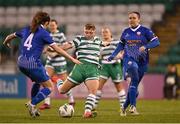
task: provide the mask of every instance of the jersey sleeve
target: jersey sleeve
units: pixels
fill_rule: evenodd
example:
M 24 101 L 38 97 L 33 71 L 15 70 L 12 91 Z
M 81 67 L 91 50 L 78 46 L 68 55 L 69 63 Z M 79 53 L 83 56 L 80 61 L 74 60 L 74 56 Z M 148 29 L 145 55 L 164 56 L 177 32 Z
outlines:
M 62 36 L 60 40 L 60 43 L 64 43 L 68 41 L 66 41 L 67 39 L 64 34 L 65 33 L 61 33 L 61 37 Z
M 23 38 L 24 29 L 21 29 L 17 31 L 14 33 L 17 37 Z
M 102 41 L 100 44 L 100 47 L 105 47 L 105 46 Z
M 126 41 L 125 38 L 125 33 L 126 35 L 125 31 L 126 30 L 124 30 L 120 38 L 121 45 L 122 43 L 124 45 Z
M 146 29 L 145 34 L 145 35 L 148 41 L 151 41 L 158 38 L 154 33 L 152 30 L 148 29 Z
M 76 49 L 80 44 L 80 40 L 82 39 L 78 36 L 71 42 L 73 46 L 75 46 Z
M 52 38 L 48 32 L 45 32 L 43 38 L 43 39 L 45 42 L 45 44 L 53 45 L 55 43 Z
M 160 43 L 158 37 L 149 29 L 147 29 L 145 33 L 146 39 L 147 37 L 148 43 L 144 46 L 148 49 L 154 48 L 160 45 Z
M 104 45 L 102 40 L 99 38 L 100 43 L 100 47 L 104 47 L 106 45 Z

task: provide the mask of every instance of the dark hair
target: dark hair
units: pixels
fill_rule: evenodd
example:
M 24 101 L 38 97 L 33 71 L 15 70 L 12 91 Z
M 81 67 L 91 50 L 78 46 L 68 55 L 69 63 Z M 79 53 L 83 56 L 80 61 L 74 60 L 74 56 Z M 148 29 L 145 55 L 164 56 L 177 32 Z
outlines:
M 58 24 L 57 20 L 53 19 L 51 19 L 50 22 L 55 22 L 56 24 L 57 26 Z
M 89 29 L 95 30 L 96 28 L 94 24 L 91 24 L 89 23 L 84 26 L 86 28 L 84 29 L 91 30 Z
M 131 14 L 133 13 L 137 15 L 140 20 L 140 13 L 136 11 L 133 11 L 128 14 Z
M 33 18 L 33 20 L 32 20 L 30 28 L 31 28 L 31 32 L 34 32 L 32 33 L 36 32 L 37 29 L 40 24 L 44 25 L 46 21 L 47 22 L 48 21 L 49 22 L 50 21 L 50 17 L 48 13 L 40 11 L 41 12 L 37 12 Z

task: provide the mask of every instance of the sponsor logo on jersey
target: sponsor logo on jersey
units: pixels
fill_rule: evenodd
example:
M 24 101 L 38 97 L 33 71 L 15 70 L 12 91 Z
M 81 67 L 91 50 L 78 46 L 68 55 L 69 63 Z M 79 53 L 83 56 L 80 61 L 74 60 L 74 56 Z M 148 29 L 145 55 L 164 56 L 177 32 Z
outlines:
M 130 35 L 128 33 L 124 36 L 126 37 L 129 37 Z

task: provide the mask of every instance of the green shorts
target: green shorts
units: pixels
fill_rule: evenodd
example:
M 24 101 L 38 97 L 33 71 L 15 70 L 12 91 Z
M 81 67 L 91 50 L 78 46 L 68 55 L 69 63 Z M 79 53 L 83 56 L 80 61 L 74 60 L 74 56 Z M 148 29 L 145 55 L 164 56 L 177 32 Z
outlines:
M 111 78 L 114 83 L 118 83 L 122 81 L 123 79 L 122 68 L 121 63 L 116 63 L 112 64 L 102 64 L 102 68 L 100 70 L 100 78 L 107 79 L 111 77 Z
M 47 60 L 46 63 L 45 67 L 49 67 L 53 69 L 54 69 L 55 73 L 58 74 L 62 74 L 67 72 L 67 67 L 65 63 L 65 65 L 57 66 L 53 65 L 53 63 L 52 62 Z
M 78 65 L 76 64 L 71 72 L 68 77 L 68 81 L 69 80 L 75 84 L 79 84 L 88 80 L 99 80 L 99 72 L 98 65 L 90 63 L 85 61 L 81 61 L 83 64 Z

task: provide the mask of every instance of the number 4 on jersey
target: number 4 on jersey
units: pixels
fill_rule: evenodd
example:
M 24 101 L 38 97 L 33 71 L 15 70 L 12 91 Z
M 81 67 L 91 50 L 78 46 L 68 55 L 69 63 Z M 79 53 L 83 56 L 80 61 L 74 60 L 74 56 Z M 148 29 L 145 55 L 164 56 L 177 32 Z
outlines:
M 27 51 L 28 49 L 29 51 L 32 46 L 31 42 L 32 44 L 32 38 L 33 40 L 34 33 L 31 33 L 28 37 L 24 43 L 24 46 L 27 47 Z

